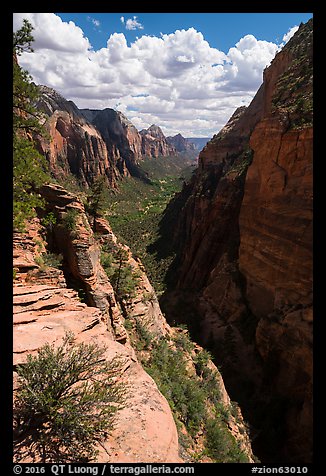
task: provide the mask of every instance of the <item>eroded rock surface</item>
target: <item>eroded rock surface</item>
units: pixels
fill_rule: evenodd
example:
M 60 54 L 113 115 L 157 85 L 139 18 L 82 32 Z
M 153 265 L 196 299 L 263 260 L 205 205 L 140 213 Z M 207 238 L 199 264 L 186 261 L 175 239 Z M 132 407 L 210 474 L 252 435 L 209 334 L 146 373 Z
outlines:
M 218 361 L 222 363 L 228 388 L 233 390 L 234 398 L 247 407 L 249 415 L 257 415 L 258 439 L 265 438 L 264 457 L 275 463 L 275 454 L 280 460 L 307 462 L 311 460 L 312 440 L 312 235 L 312 19 L 306 24 L 301 26 L 296 34 L 278 54 L 264 73 L 264 81 L 250 105 L 237 109 L 227 124 L 204 148 L 200 154 L 198 171 L 168 207 L 162 228 L 171 229 L 171 224 L 175 225 L 174 243 L 178 253 L 176 263 L 178 269 L 175 289 L 165 296 L 165 303 L 173 318 L 173 303 L 181 297 L 187 304 L 189 314 L 195 309 L 191 322 L 201 340 L 213 350 Z M 265 410 L 257 411 L 257 406 L 262 406 Z
M 120 356 L 124 363 L 120 379 L 128 385 L 127 406 L 118 413 L 116 427 L 110 437 L 99 446 L 98 462 L 180 462 L 177 431 L 169 405 L 158 389 L 155 383 L 140 365 L 122 324 L 123 318 L 117 304 L 111 298 L 112 287 L 108 281 L 98 275 L 100 267 L 96 253 L 92 254 L 80 263 L 81 256 L 76 252 L 78 248 L 67 238 L 64 256 L 75 255 L 76 273 L 80 279 L 89 284 L 90 293 L 97 294 L 102 293 L 100 305 L 89 306 L 79 300 L 77 291 L 67 287 L 64 275 L 59 269 L 48 267 L 43 271 L 35 259 L 45 250 L 45 243 L 40 233 L 42 229 L 38 219 L 34 219 L 26 232 L 17 234 L 14 241 L 14 249 L 16 276 L 14 284 L 14 328 L 13 332 L 14 350 L 14 366 L 25 362 L 28 354 L 36 354 L 37 350 L 47 342 L 51 344 L 60 345 L 66 332 L 73 332 L 77 342 L 94 342 L 105 345 L 107 349 L 106 356 L 109 360 L 116 355 Z M 82 206 L 68 193 L 58 186 L 47 186 L 47 197 L 52 197 L 53 210 L 59 218 L 60 209 L 64 204 L 74 206 L 82 212 Z M 91 232 L 78 221 L 74 239 L 77 243 L 82 237 L 91 239 Z M 106 300 L 109 307 L 113 307 L 118 321 L 111 320 L 108 324 L 107 316 L 101 305 Z M 118 323 L 125 338 L 116 332 Z M 17 386 L 17 376 L 14 372 L 14 385 Z M 87 247 L 82 248 L 87 255 Z

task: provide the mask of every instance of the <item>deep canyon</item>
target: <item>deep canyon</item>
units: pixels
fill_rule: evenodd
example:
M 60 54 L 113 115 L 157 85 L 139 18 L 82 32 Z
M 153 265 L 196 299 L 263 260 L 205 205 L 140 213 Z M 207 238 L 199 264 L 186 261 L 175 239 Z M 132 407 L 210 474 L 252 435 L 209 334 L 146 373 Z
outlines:
M 262 84 L 249 106 L 238 108 L 223 128 L 199 152 L 195 144 L 179 135 L 166 138 L 157 124 L 140 131 L 121 113 L 112 109 L 103 110 L 81 109 L 47 86 L 40 86 L 40 96 L 36 104 L 48 135 L 35 136 L 36 147 L 47 161 L 53 180 L 37 189 L 45 204 L 22 232 L 14 232 L 14 382 L 17 387 L 16 365 L 26 363 L 27 355 L 35 355 L 45 342 L 58 344 L 67 330 L 73 331 L 78 342 L 101 342 L 107 346 L 107 360 L 118 354 L 125 360 L 120 379 L 130 386 L 129 405 L 118 413 L 116 428 L 98 448 L 98 462 L 248 462 L 305 464 L 312 461 L 312 199 L 313 191 L 312 172 L 313 140 L 312 113 L 312 24 L 311 20 L 299 29 L 265 70 Z M 120 201 L 122 185 L 136 180 L 148 187 L 154 184 L 148 163 L 168 167 L 164 180 L 157 175 L 157 190 L 163 191 L 171 174 L 182 175 L 186 167 L 192 172 L 180 181 L 180 187 L 165 195 L 164 211 L 157 207 L 157 234 L 140 229 L 153 263 L 162 263 L 164 288 L 157 290 L 148 277 L 151 271 L 134 250 L 115 222 L 110 225 L 110 212 L 91 218 L 87 210 L 87 193 L 100 177 L 104 177 L 106 187 L 111 193 L 111 204 Z M 134 280 L 132 289 L 119 294 L 114 272 L 120 273 L 122 265 Z M 29 453 L 25 442 L 17 449 L 17 461 L 38 461 L 38 455 Z M 151 223 L 150 205 L 146 202 L 134 220 L 133 227 L 146 213 Z M 44 261 L 48 255 L 61 257 L 60 265 Z M 184 395 L 194 406 L 191 412 L 184 400 Z M 177 358 L 181 367 L 169 367 Z M 194 160 L 198 154 L 198 166 L 194 168 Z M 196 421 L 195 414 L 201 415 L 202 421 Z M 180 395 L 172 392 L 180 386 Z

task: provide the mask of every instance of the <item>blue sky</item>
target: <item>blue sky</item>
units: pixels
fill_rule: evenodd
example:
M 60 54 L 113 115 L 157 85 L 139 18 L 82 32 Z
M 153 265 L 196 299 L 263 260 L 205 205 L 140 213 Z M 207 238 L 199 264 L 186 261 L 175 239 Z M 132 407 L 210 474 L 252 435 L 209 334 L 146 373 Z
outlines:
M 214 47 L 227 52 L 239 39 L 247 34 L 252 34 L 259 40 L 265 40 L 279 43 L 287 30 L 303 21 L 303 24 L 313 16 L 308 13 L 122 13 L 62 13 L 57 13 L 65 21 L 74 21 L 76 25 L 80 26 L 90 41 L 94 49 L 105 47 L 108 37 L 115 32 L 124 33 L 129 44 L 142 34 L 159 36 L 161 32 L 168 34 L 178 29 L 186 29 L 193 27 L 198 31 L 202 32 L 206 40 Z M 122 16 L 126 19 L 136 16 L 143 29 L 127 30 L 125 26 L 120 20 Z M 100 26 L 95 25 L 91 20 L 100 21 Z
M 20 27 L 24 18 L 28 19 L 34 27 L 34 53 L 24 53 L 20 58 L 20 64 L 28 70 L 37 84 L 44 84 L 55 89 L 67 99 L 75 102 L 78 107 L 95 109 L 114 108 L 125 114 L 139 130 L 154 124 L 158 124 L 166 135 L 174 135 L 180 132 L 186 137 L 211 137 L 221 129 L 237 107 L 249 104 L 262 82 L 263 71 L 296 31 L 301 22 L 306 23 L 313 15 L 308 13 L 134 13 L 15 13 L 13 17 L 14 31 Z

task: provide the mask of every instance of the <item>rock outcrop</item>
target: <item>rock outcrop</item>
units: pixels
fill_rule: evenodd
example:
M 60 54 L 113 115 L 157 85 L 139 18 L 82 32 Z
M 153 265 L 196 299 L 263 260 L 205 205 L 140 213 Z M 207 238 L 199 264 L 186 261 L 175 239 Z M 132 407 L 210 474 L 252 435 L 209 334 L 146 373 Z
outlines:
M 236 110 L 226 126 L 204 147 L 199 157 L 199 166 L 195 175 L 168 207 L 162 226 L 176 225 L 175 235 L 177 290 L 165 296 L 166 311 L 172 313 L 172 303 L 181 296 L 196 313 L 193 323 L 202 342 L 209 346 L 224 369 L 223 375 L 229 392 L 240 404 L 256 429 L 255 443 L 259 456 L 267 461 L 307 462 L 311 460 L 312 442 L 312 312 L 312 42 L 312 19 L 307 24 L 301 25 L 297 33 L 278 54 L 264 73 L 264 81 L 250 105 Z
M 109 361 L 117 354 L 123 361 L 123 367 L 119 375 L 119 380 L 126 383 L 128 390 L 128 403 L 118 414 L 116 427 L 108 439 L 99 445 L 98 462 L 129 462 L 133 463 L 148 462 L 163 463 L 168 462 L 175 463 L 182 462 L 179 452 L 177 431 L 169 405 L 158 389 L 154 381 L 144 370 L 139 362 L 126 334 L 124 339 L 119 339 L 107 318 L 103 305 L 108 297 L 107 303 L 112 309 L 114 297 L 111 295 L 112 285 L 101 276 L 101 289 L 96 285 L 101 267 L 95 256 L 95 244 L 88 241 L 90 249 L 88 254 L 85 247 L 78 248 L 77 243 L 81 243 L 90 238 L 88 228 L 77 221 L 74 237 L 69 246 L 69 237 L 65 241 L 64 258 L 69 262 L 77 277 L 88 285 L 88 293 L 94 300 L 94 304 L 90 306 L 80 301 L 77 291 L 67 286 L 65 276 L 61 270 L 41 264 L 40 258 L 44 252 L 46 243 L 43 237 L 46 231 L 37 218 L 28 226 L 26 233 L 14 234 L 14 267 L 16 274 L 14 285 L 14 360 L 14 367 L 25 362 L 28 355 L 33 354 L 47 342 L 58 346 L 67 332 L 73 332 L 77 342 L 104 344 L 107 349 L 105 356 Z M 59 186 L 49 186 L 43 190 L 59 220 L 62 205 L 78 206 L 82 217 L 82 210 L 77 200 Z M 116 315 L 122 323 L 123 319 L 120 308 L 116 307 Z M 22 461 L 31 462 L 31 456 L 26 453 Z M 17 376 L 14 371 L 14 388 L 17 384 Z
M 39 190 L 46 203 L 45 211 L 39 211 L 40 216 L 28 223 L 25 233 L 14 233 L 14 377 L 14 389 L 18 384 L 16 371 L 17 365 L 26 363 L 28 355 L 34 355 L 46 343 L 59 345 L 67 332 L 72 332 L 77 342 L 104 344 L 106 348 L 105 357 L 109 360 L 118 355 L 123 362 L 118 378 L 127 387 L 127 405 L 118 412 L 114 428 L 106 440 L 99 444 L 97 462 L 141 463 L 177 463 L 194 461 L 187 454 L 181 455 L 176 426 L 169 404 L 158 389 L 157 385 L 144 369 L 134 347 L 135 343 L 125 323 L 133 324 L 134 328 L 140 327 L 156 341 L 163 339 L 171 346 L 175 345 L 174 336 L 185 331 L 171 328 L 166 321 L 153 288 L 140 261 L 134 259 L 128 247 L 119 243 L 106 220 L 102 218 L 95 219 L 93 226 L 96 236 L 90 227 L 82 202 L 73 194 L 56 184 L 46 184 Z M 123 250 L 125 259 L 138 276 L 136 291 L 130 298 L 117 300 L 111 283 L 101 264 L 100 252 L 105 249 L 113 251 Z M 222 378 L 214 364 L 209 362 L 210 370 L 215 373 L 220 406 L 228 415 L 226 430 L 237 443 L 237 447 L 250 462 L 254 461 L 249 438 L 240 410 L 234 407 L 225 389 Z M 204 349 L 196 345 L 192 355 L 187 356 L 190 378 L 197 377 L 193 358 Z M 39 462 L 37 454 L 32 455 L 22 446 L 19 461 Z M 61 266 L 56 260 L 61 255 Z M 203 441 L 203 435 L 198 435 L 199 441 Z M 195 445 L 194 454 L 198 452 Z
M 136 128 L 121 112 L 107 108 L 103 110 L 94 110 L 82 109 L 81 112 L 97 129 L 100 133 L 106 144 L 109 156 L 115 157 L 116 165 L 121 175 L 137 175 L 137 168 L 136 164 L 142 159 L 142 140 Z
M 165 156 L 176 155 L 177 151 L 173 144 L 169 143 L 167 139 L 160 128 L 154 124 L 147 129 L 140 130 L 140 134 L 142 139 L 142 153 L 144 157 L 149 157 L 156 158 L 160 156 Z
M 50 138 L 37 137 L 37 144 L 40 152 L 44 154 L 49 164 L 51 172 L 57 179 L 68 178 L 72 175 L 76 177 L 82 186 L 87 187 L 92 184 L 95 178 L 99 176 L 105 176 L 109 186 L 114 188 L 119 174 L 116 163 L 119 159 L 119 153 L 115 150 L 108 151 L 106 144 L 98 130 L 89 122 L 85 118 L 73 102 L 65 99 L 54 90 L 45 86 L 40 86 L 40 97 L 37 103 L 38 110 L 43 113 L 45 119 L 44 126 Z
M 100 247 L 96 242 L 85 213 L 84 205 L 76 196 L 66 191 L 63 187 L 51 184 L 42 186 L 40 192 L 47 204 L 46 213 L 52 212 L 56 218 L 56 223 L 52 227 L 51 233 L 52 247 L 64 257 L 64 268 L 67 280 L 86 293 L 87 303 L 100 309 L 104 318 L 107 322 L 109 331 L 113 332 L 114 339 L 123 342 L 127 337 L 121 322 L 119 309 L 114 296 L 114 292 L 105 272 L 100 264 Z M 66 221 L 70 219 L 68 227 Z
M 82 303 L 78 300 L 77 293 L 69 289 L 48 285 L 34 285 L 20 284 L 14 285 L 14 365 L 25 363 L 27 355 L 34 354 L 46 342 L 59 344 L 67 331 L 73 332 L 77 342 L 104 344 L 107 348 L 105 356 L 109 360 L 118 355 L 125 362 L 119 380 L 128 384 L 128 405 L 119 412 L 116 427 L 108 439 L 99 445 L 99 455 L 96 462 L 162 462 L 181 462 L 178 452 L 178 437 L 174 421 L 168 403 L 158 390 L 156 384 L 140 365 L 132 348 L 112 340 L 102 319 L 100 310 Z
M 179 133 L 180 134 L 178 134 L 174 136 L 169 136 L 166 138 L 167 142 L 171 145 L 179 152 L 183 152 L 194 151 L 196 150 L 196 146 L 192 142 L 185 138 Z
M 121 112 L 108 108 L 103 110 L 79 109 L 72 101 L 68 101 L 53 89 L 46 86 L 39 86 L 40 96 L 37 102 L 36 106 L 42 116 L 41 120 L 48 134 L 48 138 L 37 136 L 36 141 L 38 148 L 48 161 L 52 175 L 58 179 L 75 177 L 81 186 L 89 187 L 98 176 L 105 176 L 109 187 L 116 188 L 118 177 L 125 176 L 145 177 L 139 165 L 144 158 L 155 158 L 162 156 L 178 155 L 176 148 L 168 142 L 161 130 L 158 126 L 152 125 L 149 129 L 139 132 L 136 128 Z

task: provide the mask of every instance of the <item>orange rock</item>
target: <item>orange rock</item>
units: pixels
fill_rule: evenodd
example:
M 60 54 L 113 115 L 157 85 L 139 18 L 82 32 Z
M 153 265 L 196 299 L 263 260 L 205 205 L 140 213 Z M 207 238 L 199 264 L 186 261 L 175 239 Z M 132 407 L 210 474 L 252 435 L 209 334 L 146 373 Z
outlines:
M 172 317 L 177 292 L 195 314 L 201 339 L 213 347 L 217 361 L 221 360 L 223 376 L 231 389 L 243 399 L 242 382 L 250 389 L 246 395 L 249 409 L 254 415 L 250 401 L 262 399 L 285 402 L 284 418 L 280 416 L 282 428 L 275 426 L 280 436 L 274 438 L 274 452 L 291 461 L 310 462 L 312 447 L 312 350 L 311 346 L 312 324 L 312 148 L 313 132 L 311 122 L 312 69 L 312 19 L 306 25 L 302 25 L 293 37 L 276 56 L 264 73 L 264 81 L 248 108 L 238 108 L 224 128 L 208 142 L 199 156 L 199 167 L 192 179 L 168 206 L 163 222 L 169 231 L 175 226 L 174 241 L 178 254 L 177 290 L 166 297 Z M 234 348 L 235 362 L 226 350 L 228 346 Z M 263 361 L 257 357 L 257 349 Z M 271 417 L 270 425 L 275 425 Z
M 35 354 L 46 343 L 60 345 L 66 332 L 73 332 L 77 342 L 95 342 L 106 347 L 105 357 L 109 360 L 118 355 L 124 363 L 118 379 L 125 382 L 127 387 L 127 406 L 117 413 L 116 426 L 109 438 L 98 446 L 99 452 L 97 462 L 144 463 L 179 463 L 183 461 L 179 456 L 179 448 L 177 431 L 170 407 L 152 379 L 144 370 L 138 361 L 132 347 L 127 343 L 123 345 L 113 339 L 118 337 L 111 333 L 103 319 L 103 312 L 98 307 L 91 307 L 79 301 L 77 292 L 62 285 L 62 271 L 56 269 L 59 273 L 56 284 L 51 272 L 47 283 L 45 274 L 39 281 L 36 273 L 34 281 L 25 282 L 24 275 L 20 273 L 14 284 L 13 349 L 14 353 L 13 366 L 25 363 L 28 355 Z M 94 295 L 103 289 L 103 299 L 108 297 L 108 283 L 102 275 L 96 289 L 96 281 L 99 277 L 98 272 L 101 268 L 98 262 L 99 257 L 98 253 L 88 255 L 88 248 L 83 248 L 89 268 L 79 266 L 79 271 L 84 279 L 93 277 Z M 32 246 L 28 229 L 26 233 L 20 234 L 15 243 L 15 253 L 18 258 L 26 243 Z M 57 188 L 57 196 L 54 187 L 48 190 L 48 196 L 52 194 L 57 207 L 62 201 L 70 201 L 70 197 L 62 193 L 62 188 Z M 116 315 L 111 316 L 113 324 L 119 318 L 120 312 L 117 304 L 113 302 L 111 297 L 110 305 L 115 305 Z M 33 461 L 29 454 L 23 462 L 40 462 L 37 458 Z M 40 228 L 37 218 L 31 225 L 35 229 Z M 17 375 L 14 371 L 14 389 L 18 384 Z M 151 290 L 146 279 L 143 285 L 145 290 Z M 84 237 L 89 235 L 83 227 Z M 160 312 L 160 320 L 165 320 Z M 155 319 L 152 314 L 148 317 Z M 31 250 L 31 256 L 35 256 Z

